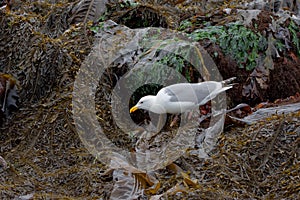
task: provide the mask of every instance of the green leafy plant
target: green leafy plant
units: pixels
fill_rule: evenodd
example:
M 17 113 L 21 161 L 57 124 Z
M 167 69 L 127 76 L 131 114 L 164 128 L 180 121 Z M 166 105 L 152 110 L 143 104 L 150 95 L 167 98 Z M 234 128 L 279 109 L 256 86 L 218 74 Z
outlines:
M 300 42 L 298 37 L 297 34 L 298 32 L 299 34 L 300 30 L 299 26 L 298 26 L 292 21 L 291 21 L 288 27 L 289 30 L 291 34 L 292 38 L 292 43 L 295 45 L 298 55 L 300 55 Z
M 159 60 L 157 64 L 161 65 L 165 65 L 173 68 L 178 72 L 182 74 L 189 82 L 191 82 L 190 71 L 186 69 L 187 62 L 186 64 L 185 59 L 177 55 L 173 54 L 168 54 L 160 60 Z
M 180 24 L 178 30 L 184 30 L 193 26 L 192 22 L 189 20 L 183 20 Z
M 190 37 L 194 40 L 198 41 L 201 40 L 208 39 L 214 42 L 217 42 L 217 37 L 220 35 L 224 34 L 224 30 L 225 31 L 223 26 L 209 26 L 203 29 L 198 29 L 192 33 L 191 33 Z
M 100 29 L 101 30 L 102 30 L 104 26 L 103 27 L 104 22 L 99 22 L 99 23 L 95 25 L 90 27 L 90 30 L 95 33 L 98 33 Z
M 195 31 L 191 34 L 191 38 L 197 41 L 205 39 L 208 39 L 219 44 L 224 53 L 233 57 L 238 64 L 240 68 L 245 68 L 248 70 L 252 70 L 256 65 L 256 60 L 258 56 L 259 51 L 265 49 L 267 43 L 264 37 L 262 37 L 259 33 L 255 33 L 241 24 L 237 23 L 231 23 L 226 26 L 214 26 L 208 27 L 204 29 L 199 29 Z
M 257 60 L 259 50 L 263 50 L 266 46 L 266 41 L 264 41 L 261 35 L 255 33 L 249 29 L 242 25 L 237 23 L 229 24 L 227 31 L 220 35 L 218 39 L 219 44 L 222 49 L 226 54 L 230 54 L 238 63 L 239 67 L 244 68 L 244 65 L 247 70 L 252 70 L 256 65 L 256 58 Z
M 282 52 L 286 47 L 284 46 L 286 45 L 281 42 L 283 41 L 277 40 L 276 40 L 275 44 L 275 48 L 279 51 Z

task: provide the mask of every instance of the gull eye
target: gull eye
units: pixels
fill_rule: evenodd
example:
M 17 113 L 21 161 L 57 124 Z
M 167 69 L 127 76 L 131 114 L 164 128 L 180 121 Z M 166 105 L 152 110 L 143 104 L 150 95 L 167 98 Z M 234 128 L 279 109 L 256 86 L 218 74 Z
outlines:
M 143 104 L 143 101 L 141 101 L 140 104 Z

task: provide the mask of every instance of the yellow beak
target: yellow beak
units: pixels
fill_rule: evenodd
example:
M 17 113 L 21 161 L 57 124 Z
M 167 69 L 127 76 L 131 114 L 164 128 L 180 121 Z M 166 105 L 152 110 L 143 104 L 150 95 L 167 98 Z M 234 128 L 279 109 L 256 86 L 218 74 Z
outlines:
M 138 110 L 138 107 L 137 106 L 133 106 L 130 110 L 130 113 L 132 113 L 137 110 Z

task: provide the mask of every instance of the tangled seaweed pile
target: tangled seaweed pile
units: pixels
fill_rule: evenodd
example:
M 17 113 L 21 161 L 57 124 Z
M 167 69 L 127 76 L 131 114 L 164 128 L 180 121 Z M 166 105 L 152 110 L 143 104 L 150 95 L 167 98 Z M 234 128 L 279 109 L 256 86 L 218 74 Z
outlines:
M 300 81 L 299 40 L 299 24 L 290 20 L 291 14 L 278 16 L 273 13 L 283 9 L 297 14 L 297 5 L 269 5 L 262 7 L 252 4 L 251 6 L 262 10 L 246 29 L 224 24 L 241 20 L 236 11 L 241 5 L 232 1 L 219 1 L 203 5 L 203 1 L 193 1 L 191 5 L 183 1 L 162 1 L 160 6 L 151 1 L 135 3 L 94 0 L 92 5 L 88 0 L 77 4 L 67 1 L 57 3 L 18 1 L 11 5 L 11 11 L 0 10 L 0 72 L 14 75 L 18 80 L 21 87 L 19 93 L 19 110 L 7 119 L 0 129 L 0 155 L 8 164 L 0 166 L 0 197 L 4 199 L 21 198 L 25 199 L 60 198 L 70 199 L 87 198 L 94 199 L 98 198 L 109 199 L 117 180 L 113 180 L 113 174 L 106 171 L 108 167 L 103 165 L 85 149 L 75 130 L 72 115 L 72 93 L 75 76 L 85 58 L 91 50 L 94 39 L 94 31 L 102 25 L 97 22 L 110 19 L 133 28 L 140 27 L 157 26 L 175 29 L 198 35 L 197 39 L 213 57 L 224 77 L 237 76 L 240 83 L 249 82 L 246 89 L 259 97 L 257 101 L 281 98 L 293 95 L 299 90 Z M 149 180 L 141 176 L 136 180 L 145 192 L 140 198 L 153 199 L 161 197 L 167 199 L 217 199 L 221 198 L 296 199 L 300 195 L 299 182 L 299 158 L 300 112 L 290 114 L 273 116 L 253 125 L 241 128 L 233 128 L 220 136 L 217 148 L 210 159 L 200 159 L 190 151 L 167 168 L 156 171 L 156 187 L 149 189 Z M 259 51 L 255 52 L 260 64 L 249 71 L 238 67 L 243 61 L 236 57 L 230 57 L 220 43 L 222 38 L 228 39 L 228 31 L 236 27 L 237 34 L 251 31 L 250 39 L 259 35 L 265 37 L 265 46 Z M 229 95 L 237 102 L 242 101 L 242 97 L 238 97 L 243 89 L 242 84 Z M 111 129 L 109 137 L 116 142 L 120 139 L 115 127 L 108 124 Z M 104 110 L 98 109 L 110 120 L 109 105 Z M 209 30 L 203 34 L 211 34 L 206 37 L 199 35 L 199 28 Z M 131 139 L 123 135 L 124 140 L 130 149 Z M 223 26 L 215 32 L 208 26 Z M 224 8 L 232 9 L 231 15 L 224 12 Z M 234 46 L 234 40 L 227 40 L 227 44 Z M 265 65 L 274 67 L 266 73 Z M 288 30 L 290 36 L 284 38 Z M 268 82 L 260 82 L 267 77 Z M 135 23 L 136 19 L 141 19 L 139 23 Z M 277 58 L 276 51 L 280 54 Z
M 237 128 L 231 131 L 224 133 L 219 139 L 219 145 L 211 159 L 207 160 L 199 160 L 195 157 L 190 157 L 184 158 L 175 162 L 186 171 L 190 171 L 190 177 L 199 180 L 198 184 L 194 185 L 188 189 L 176 194 L 172 194 L 170 199 L 218 199 L 221 197 L 227 199 L 281 199 L 285 198 L 292 199 L 297 199 L 300 193 L 299 188 L 299 177 L 297 177 L 300 168 L 299 155 L 299 138 L 300 134 L 299 127 L 299 112 L 287 115 L 275 115 L 261 122 L 246 128 Z M 174 174 L 172 177 L 179 177 Z

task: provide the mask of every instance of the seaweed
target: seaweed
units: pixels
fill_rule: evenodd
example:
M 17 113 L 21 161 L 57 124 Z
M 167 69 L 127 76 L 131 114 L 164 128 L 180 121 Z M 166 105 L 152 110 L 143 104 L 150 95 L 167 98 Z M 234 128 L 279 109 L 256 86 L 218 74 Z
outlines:
M 254 69 L 256 67 L 259 54 L 261 52 L 266 48 L 266 39 L 259 33 L 255 33 L 241 24 L 237 22 L 238 23 L 232 23 L 228 25 L 222 26 L 210 26 L 203 29 L 199 29 L 194 31 L 191 35 L 192 38 L 197 41 L 207 39 L 220 45 L 221 49 L 223 50 L 226 55 L 230 55 L 237 63 L 240 68 L 244 68 L 249 71 Z
M 289 30 L 291 38 L 288 42 L 275 36 L 275 32 L 270 31 L 265 24 L 255 31 L 254 27 L 247 27 L 237 24 L 222 25 L 234 19 L 234 14 L 224 14 L 217 6 L 236 8 L 239 1 L 230 1 L 225 3 L 212 1 L 206 4 L 196 1 L 140 1 L 136 4 L 109 1 L 108 9 L 99 15 L 95 6 L 87 0 L 81 8 L 77 3 L 66 1 L 16 1 L 8 10 L 0 9 L 0 72 L 14 77 L 20 84 L 18 109 L 10 114 L 0 128 L 0 197 L 4 199 L 110 199 L 113 190 L 113 197 L 119 198 L 118 192 L 123 191 L 122 181 L 132 184 L 132 194 L 144 199 L 156 198 L 179 199 L 284 199 L 297 199 L 299 195 L 299 155 L 300 113 L 275 114 L 252 125 L 227 129 L 218 139 L 218 144 L 208 159 L 198 158 L 197 147 L 186 148 L 186 153 L 167 167 L 151 172 L 133 172 L 124 168 L 119 180 L 114 179 L 119 172 L 107 173 L 113 169 L 102 163 L 87 150 L 76 131 L 72 110 L 72 94 L 74 81 L 81 65 L 90 51 L 93 43 L 103 29 L 102 25 L 109 18 L 133 27 L 156 26 L 189 32 L 196 30 L 199 25 L 204 29 L 195 31 L 193 35 L 197 41 L 210 40 L 205 47 L 211 53 L 224 77 L 236 75 L 240 84 L 236 86 L 242 88 L 251 72 L 244 70 L 253 68 L 257 54 L 264 54 L 268 48 L 268 59 L 272 58 L 274 67 L 270 73 L 267 92 L 259 94 L 266 99 L 284 98 L 299 90 L 299 25 L 295 22 L 280 24 Z M 136 136 L 121 132 L 113 122 L 108 93 L 122 74 L 126 73 L 129 68 L 121 58 L 110 66 L 97 87 L 97 120 L 105 125 L 107 137 L 123 148 L 131 150 Z M 182 57 L 168 54 L 161 50 L 165 45 L 150 58 L 157 59 L 156 65 L 169 65 L 180 72 L 191 82 L 197 82 L 200 77 Z M 157 91 L 161 86 L 151 85 L 138 90 L 139 95 Z M 172 134 L 168 132 L 161 135 L 154 145 L 159 145 L 169 142 Z M 136 51 L 122 56 L 126 62 L 135 62 Z M 269 10 L 277 11 L 288 3 L 281 1 L 280 5 L 269 5 Z M 233 100 L 239 99 L 242 94 L 241 90 L 236 89 L 231 96 Z M 262 38 L 270 35 L 276 38 L 267 45 Z M 147 58 L 148 49 L 144 48 L 139 53 Z M 233 47 L 236 54 L 231 56 L 237 61 L 229 59 Z M 159 39 L 160 27 L 153 38 Z M 279 51 L 278 58 L 272 44 Z M 294 3 L 287 9 L 295 10 Z M 140 23 L 133 24 L 142 15 Z M 246 59 L 243 51 L 251 55 Z M 250 39 L 256 39 L 255 43 L 251 43 Z M 191 59 L 197 54 L 189 54 Z M 195 53 L 192 48 L 188 53 Z M 15 101 L 10 102 L 15 106 Z M 184 138 L 185 134 L 179 135 Z M 229 32 L 234 31 L 235 35 Z

